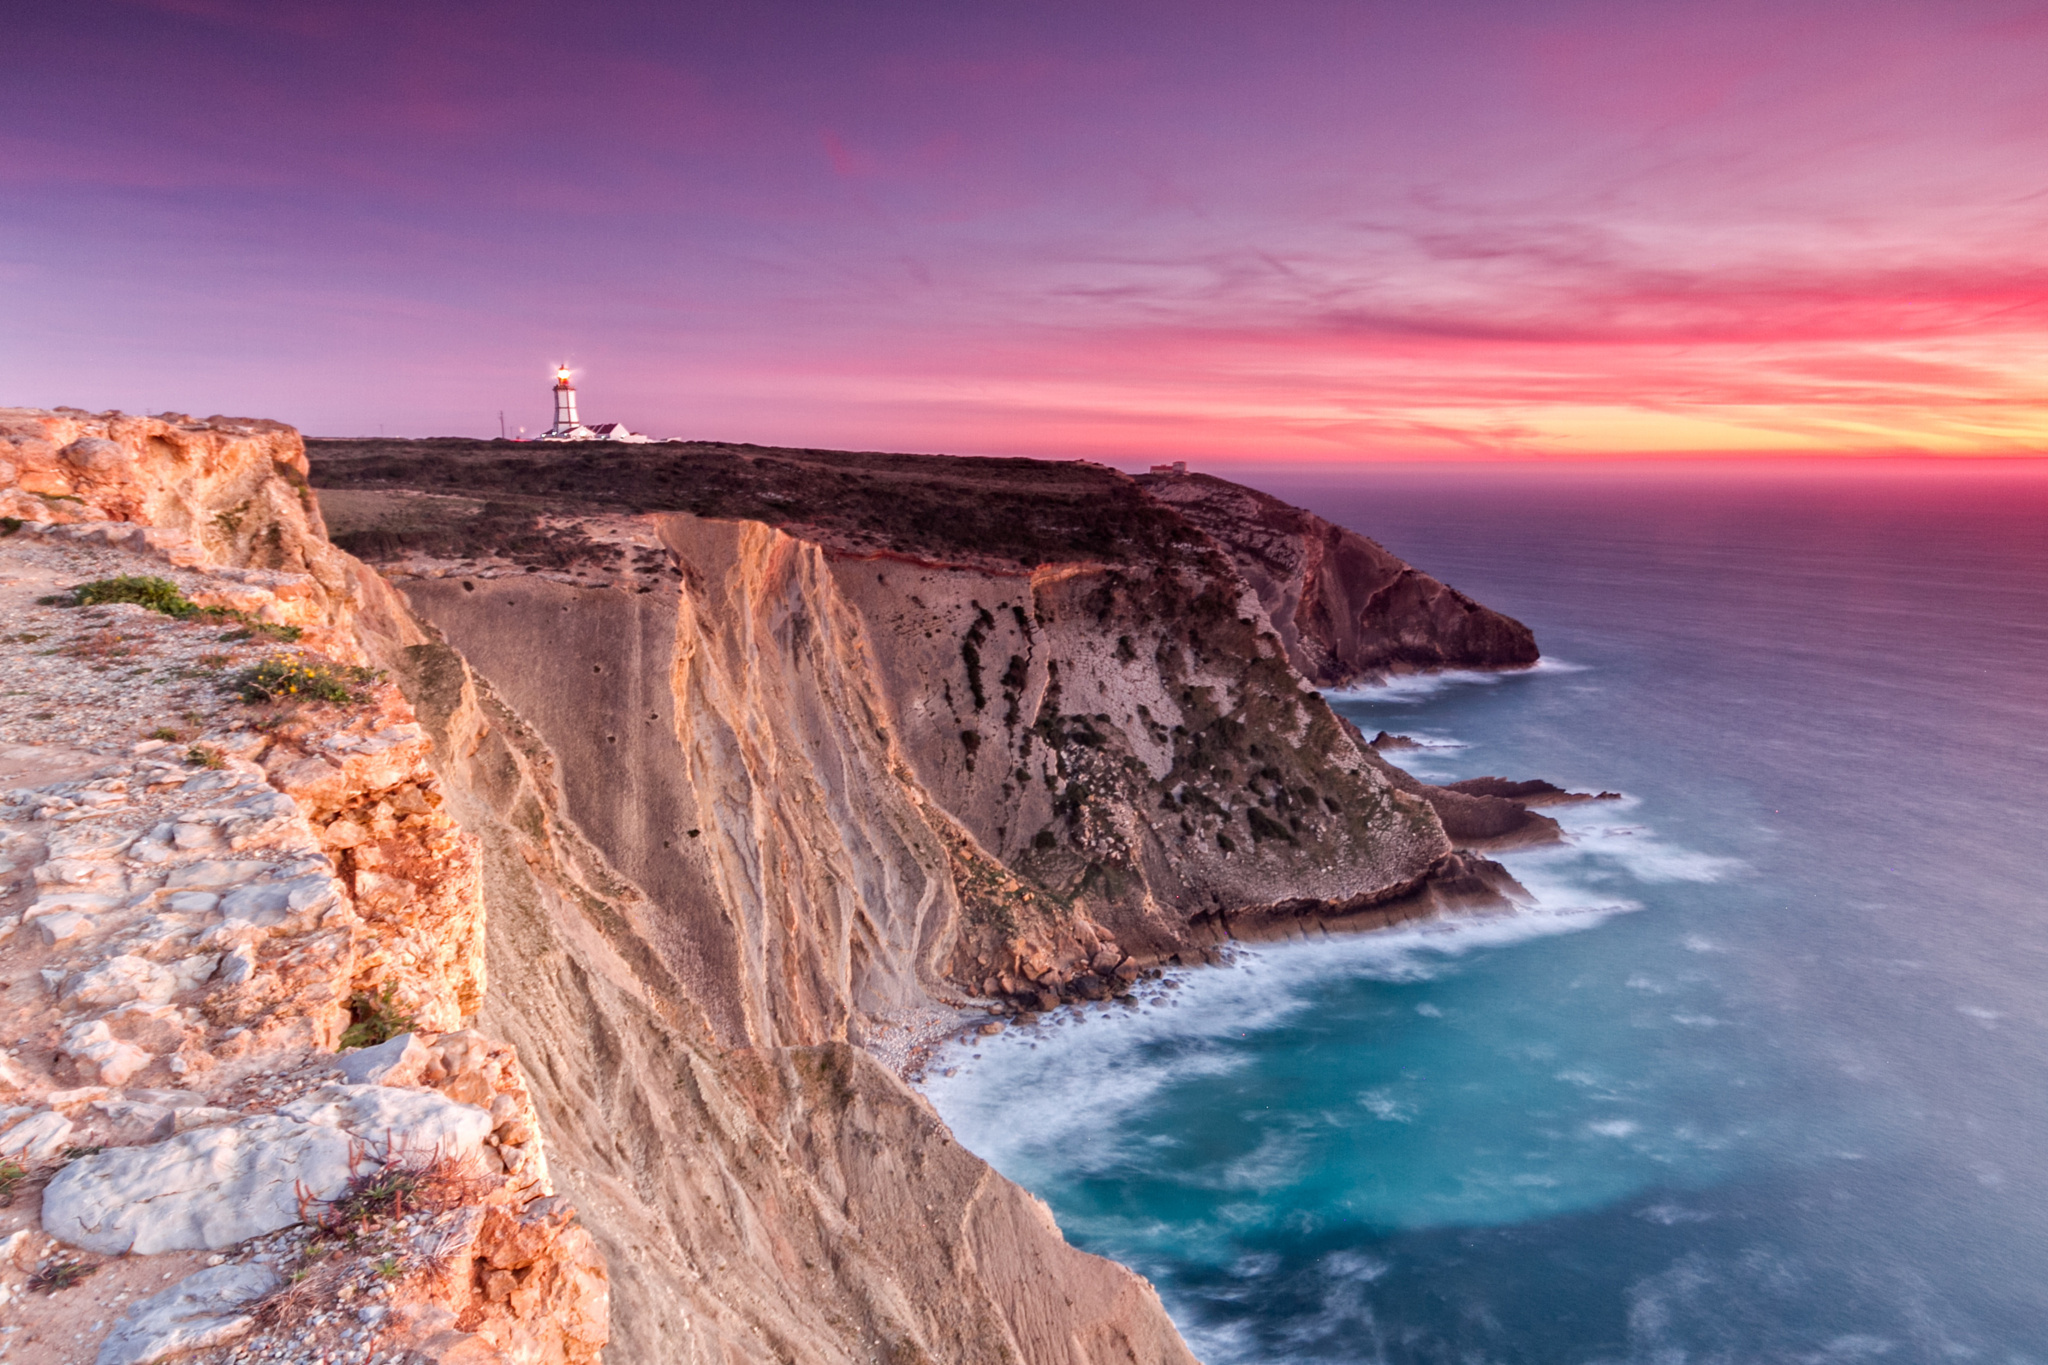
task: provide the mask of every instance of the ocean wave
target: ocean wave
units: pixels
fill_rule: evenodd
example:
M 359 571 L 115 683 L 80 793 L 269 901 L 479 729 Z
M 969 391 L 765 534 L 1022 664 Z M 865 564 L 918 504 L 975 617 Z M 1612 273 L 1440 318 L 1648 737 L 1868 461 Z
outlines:
M 1049 1013 L 1032 1025 L 948 1045 L 935 1056 L 921 1086 L 965 1145 L 1014 1179 L 1052 1163 L 1067 1172 L 1158 1170 L 1176 1164 L 1171 1147 L 1126 1131 L 1114 1116 L 1142 1109 L 1159 1091 L 1194 1079 L 1225 1077 L 1257 1061 L 1237 1046 L 1244 1038 L 1283 1027 L 1313 1007 L 1319 990 L 1334 978 L 1400 983 L 1429 981 L 1455 969 L 1464 955 L 1590 928 L 1609 915 L 1637 907 L 1611 898 L 1559 896 L 1512 913 L 1427 921 L 1369 934 L 1239 947 L 1234 962 L 1218 967 L 1175 969 L 1133 993 L 1139 1005 L 1076 1005 Z M 1039 1097 L 1030 1126 L 1014 1122 L 1019 1092 Z
M 1642 885 L 1679 882 L 1716 883 L 1746 872 L 1749 865 L 1741 859 L 1697 851 L 1663 840 L 1648 823 L 1623 818 L 1639 804 L 1633 797 L 1616 802 L 1605 801 L 1547 810 L 1563 827 L 1564 844 L 1509 854 L 1502 859 L 1529 885 L 1524 869 L 1555 882 L 1560 890 L 1577 875 L 1597 885 L 1618 871 Z
M 1585 672 L 1588 667 L 1543 655 L 1533 666 L 1519 669 L 1495 670 L 1451 669 L 1425 673 L 1395 674 L 1382 680 L 1323 690 L 1324 697 L 1331 702 L 1362 702 L 1403 705 L 1419 704 L 1446 690 L 1462 686 L 1492 686 L 1508 680 L 1539 675 Z

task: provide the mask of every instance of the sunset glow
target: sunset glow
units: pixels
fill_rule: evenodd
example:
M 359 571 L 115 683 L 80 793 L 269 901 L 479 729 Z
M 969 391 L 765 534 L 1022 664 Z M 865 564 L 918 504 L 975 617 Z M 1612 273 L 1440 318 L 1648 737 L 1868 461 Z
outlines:
M 568 355 L 593 413 L 662 435 L 821 445 L 1116 458 L 1576 458 L 1643 453 L 2029 455 L 2048 450 L 2048 11 L 2027 3 L 1580 3 L 945 6 L 590 6 L 390 6 L 163 0 L 54 7 L 10 20 L 15 74 L 0 95 L 0 159 L 11 190 L 0 224 L 7 402 L 254 412 L 327 433 L 496 433 L 498 411 L 536 431 L 547 422 L 547 373 Z

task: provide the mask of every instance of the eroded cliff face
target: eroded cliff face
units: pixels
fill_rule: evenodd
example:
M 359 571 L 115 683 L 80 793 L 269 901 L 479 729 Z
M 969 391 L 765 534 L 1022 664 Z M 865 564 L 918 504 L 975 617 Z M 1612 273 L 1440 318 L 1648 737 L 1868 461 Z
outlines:
M 836 586 L 859 613 L 903 752 L 920 784 L 1004 871 L 1010 885 L 973 896 L 948 972 L 973 989 L 1025 998 L 1109 989 L 1120 967 L 1132 971 L 1227 937 L 1230 920 L 1312 903 L 1328 917 L 1364 912 L 1415 892 L 1452 849 L 1428 805 L 1392 784 L 1318 695 L 1301 681 L 1230 566 L 1206 546 L 1192 545 L 1146 566 L 1056 563 L 1005 572 L 840 555 L 834 561 Z
M 1532 667 L 1540 657 L 1532 632 L 1519 622 L 1494 611 L 1400 560 L 1374 541 L 1254 489 L 1202 474 L 1154 474 L 1137 479 L 1147 492 L 1189 518 L 1229 554 L 1237 570 L 1252 587 L 1296 670 L 1320 687 L 1339 687 L 1388 674 L 1451 668 L 1498 669 Z
M 443 623 L 449 643 L 411 646 L 395 662 L 430 729 L 456 818 L 481 838 L 490 915 L 491 986 L 481 1023 L 518 1045 L 549 1137 L 551 1169 L 598 1238 L 612 1273 L 614 1358 L 625 1360 L 1190 1362 L 1151 1288 L 1127 1270 L 1067 1247 L 1043 1206 L 956 1145 L 924 1101 L 847 1037 L 932 981 L 926 931 L 952 903 L 945 851 L 920 817 L 912 785 L 890 776 L 888 740 L 864 709 L 861 671 L 829 653 L 831 601 L 814 549 L 761 527 L 694 527 L 694 566 L 726 571 L 691 593 L 611 593 L 619 622 L 637 619 L 661 649 L 613 644 L 576 657 L 574 671 L 520 676 L 518 619 L 558 626 L 581 590 L 519 578 L 407 584 L 424 617 Z M 665 889 L 659 899 L 625 870 L 632 789 L 673 802 L 664 858 L 640 874 Z M 564 780 L 601 743 L 612 793 Z M 694 990 L 710 963 L 733 973 L 704 1008 Z M 641 764 L 694 779 L 660 796 Z M 569 692 L 530 720 L 511 701 Z M 599 703 L 606 688 L 624 689 L 632 706 Z M 673 707 L 638 699 L 672 685 Z M 822 962 L 796 962 L 791 945 L 808 945 Z M 642 682 L 619 678 L 637 650 Z

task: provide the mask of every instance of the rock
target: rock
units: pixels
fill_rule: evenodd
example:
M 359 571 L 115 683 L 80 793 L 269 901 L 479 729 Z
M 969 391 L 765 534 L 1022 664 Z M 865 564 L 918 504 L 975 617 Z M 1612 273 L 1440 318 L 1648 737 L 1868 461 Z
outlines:
M 28 921 L 47 915 L 64 911 L 76 911 L 88 913 L 103 913 L 118 908 L 122 900 L 120 896 L 103 892 L 64 891 L 44 893 L 22 913 L 24 920 Z
M 73 1130 L 71 1120 L 53 1110 L 46 1110 L 28 1118 L 0 1134 L 0 1156 L 26 1163 L 47 1160 L 62 1151 L 67 1144 Z
M 182 1133 L 195 1129 L 209 1127 L 236 1121 L 242 1117 L 238 1111 L 204 1105 L 195 1107 L 174 1109 L 174 1133 Z
M 134 455 L 128 448 L 114 441 L 100 438 L 87 437 L 76 440 L 65 446 L 59 453 L 63 460 L 81 470 L 95 475 L 109 477 L 132 476 L 135 464 Z
M 60 1110 L 70 1110 L 110 1096 L 110 1088 L 104 1085 L 92 1085 L 82 1087 L 50 1091 L 44 1098 L 48 1107 Z
M 190 864 L 172 871 L 166 882 L 167 889 L 217 889 L 240 885 L 267 869 L 266 865 L 253 862 L 233 862 L 209 860 Z
M 456 1076 L 441 1087 L 443 1093 L 452 1099 L 466 1105 L 488 1107 L 492 1102 L 494 1093 L 489 1081 L 480 1070 L 471 1070 Z
M 139 957 L 123 954 L 108 959 L 95 968 L 66 977 L 59 996 L 68 1004 L 105 1008 L 137 1001 L 153 1004 L 167 1003 L 177 991 L 177 979 L 171 971 Z
M 982 1036 L 993 1036 L 1002 1033 L 1006 1027 L 1003 1023 L 992 1021 L 980 1025 L 978 1031 Z
M 282 1281 L 267 1265 L 233 1264 L 198 1271 L 176 1285 L 136 1304 L 118 1321 L 99 1351 L 95 1365 L 150 1365 L 173 1354 L 216 1346 L 247 1333 L 254 1323 L 246 1308 L 276 1290 Z
M 550 1218 L 546 1213 L 524 1219 L 515 1217 L 499 1206 L 488 1209 L 474 1245 L 476 1255 L 497 1271 L 525 1269 L 539 1259 L 554 1241 L 567 1220 L 561 1217 Z
M 433 1053 L 414 1033 L 408 1032 L 376 1045 L 341 1054 L 333 1062 L 349 1085 L 416 1086 L 422 1074 L 433 1057 Z
M 42 916 L 34 921 L 38 933 L 46 946 L 54 947 L 84 935 L 90 931 L 95 923 L 91 916 L 75 911 L 62 911 Z
M 434 1047 L 446 1076 L 457 1076 L 481 1066 L 488 1057 L 489 1045 L 482 1035 L 473 1030 L 466 1029 L 448 1033 L 437 1040 Z
M 95 1068 L 102 1083 L 109 1086 L 119 1086 L 146 1068 L 153 1059 L 150 1053 L 133 1044 L 115 1039 L 105 1020 L 95 1020 L 75 1025 L 66 1032 L 60 1050 L 75 1060 Z
M 320 873 L 285 881 L 249 885 L 228 894 L 218 907 L 229 920 L 240 919 L 265 927 L 274 927 L 297 915 L 312 918 L 336 900 L 336 882 L 330 875 Z
M 278 1114 L 310 1123 L 343 1128 L 357 1136 L 377 1161 L 387 1160 L 392 1153 L 466 1155 L 474 1152 L 491 1133 L 493 1125 L 489 1112 L 430 1090 L 393 1088 L 379 1085 L 331 1085 L 280 1108 Z
M 92 1108 L 104 1117 L 106 1130 L 112 1145 L 138 1145 L 158 1142 L 173 1135 L 177 1131 L 176 1112 L 166 1106 L 125 1100 L 95 1102 Z
M 256 958 L 254 948 L 245 944 L 221 956 L 213 980 L 226 987 L 234 987 L 246 983 L 256 972 Z
M 351 1180 L 351 1137 L 337 1127 L 268 1115 L 244 1119 L 230 1126 L 200 1128 L 145 1147 L 118 1148 L 72 1162 L 53 1178 L 43 1196 L 44 1229 L 67 1243 L 106 1255 L 149 1254 L 178 1250 L 219 1250 L 301 1221 L 300 1193 L 322 1202 L 339 1196 Z
M 189 1090 L 175 1089 L 129 1089 L 124 1098 L 137 1102 L 158 1105 L 172 1110 L 203 1107 L 206 1102 L 203 1097 Z
M 17 1062 L 4 1054 L 0 1054 L 0 1091 L 17 1091 L 25 1088 L 28 1083 L 26 1074 Z
M 1114 948 L 1105 948 L 1095 954 L 1091 962 L 1091 969 L 1099 975 L 1107 977 L 1112 974 L 1123 960 L 1123 955 Z

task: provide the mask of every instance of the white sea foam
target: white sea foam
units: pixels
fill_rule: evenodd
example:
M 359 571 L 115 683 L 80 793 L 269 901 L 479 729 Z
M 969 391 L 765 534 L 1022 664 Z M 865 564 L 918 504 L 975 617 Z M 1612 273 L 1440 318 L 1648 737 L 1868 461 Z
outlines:
M 1588 667 L 1545 656 L 1532 666 L 1522 669 L 1500 670 L 1446 670 L 1424 673 L 1392 675 L 1380 681 L 1324 690 L 1324 696 L 1332 702 L 1365 702 L 1406 705 L 1419 704 L 1448 689 L 1463 686 L 1493 686 L 1505 681 L 1532 676 L 1584 672 Z
M 1169 1147 L 1125 1131 L 1114 1116 L 1140 1110 L 1163 1088 L 1203 1077 L 1220 1080 L 1256 1061 L 1234 1045 L 1243 1038 L 1278 1028 L 1309 1008 L 1319 986 L 1335 977 L 1408 983 L 1429 980 L 1451 969 L 1464 954 L 1586 929 L 1620 907 L 1609 902 L 1593 908 L 1539 906 L 1513 914 L 1427 922 L 1377 933 L 1242 948 L 1234 965 L 1172 973 L 1180 989 L 1141 989 L 1141 1008 L 1075 1006 L 1046 1016 L 1043 1023 L 944 1048 L 922 1086 L 964 1144 L 1015 1179 L 1053 1168 L 1071 1173 L 1152 1171 L 1176 1164 Z M 1277 1178 L 1287 1153 L 1274 1148 L 1238 1165 L 1225 1182 L 1257 1184 Z M 1016 1122 L 1019 1093 L 1036 1096 L 1030 1124 Z
M 1640 1124 L 1630 1120 L 1621 1119 L 1587 1123 L 1587 1130 L 1600 1136 L 1619 1139 L 1624 1139 L 1634 1135 L 1640 1131 Z
M 1595 883 L 1611 880 L 1606 874 L 1617 871 L 1645 884 L 1680 882 L 1710 883 L 1725 880 L 1746 871 L 1748 865 L 1739 859 L 1704 853 L 1664 841 L 1647 822 L 1615 819 L 1638 806 L 1637 799 L 1627 798 L 1557 808 L 1551 812 L 1562 826 L 1564 844 L 1516 852 L 1503 858 L 1528 885 L 1524 870 L 1551 883 L 1552 894 L 1571 898 L 1566 886 L 1578 885 L 1583 895 L 1587 879 Z
M 1388 1087 L 1379 1087 L 1358 1095 L 1358 1103 L 1382 1121 L 1405 1123 L 1414 1123 L 1416 1115 L 1416 1106 L 1411 1103 L 1405 1103 L 1393 1097 Z
M 1666 1203 L 1651 1206 L 1638 1211 L 1636 1217 L 1668 1227 L 1684 1224 L 1710 1222 L 1715 1215 Z

